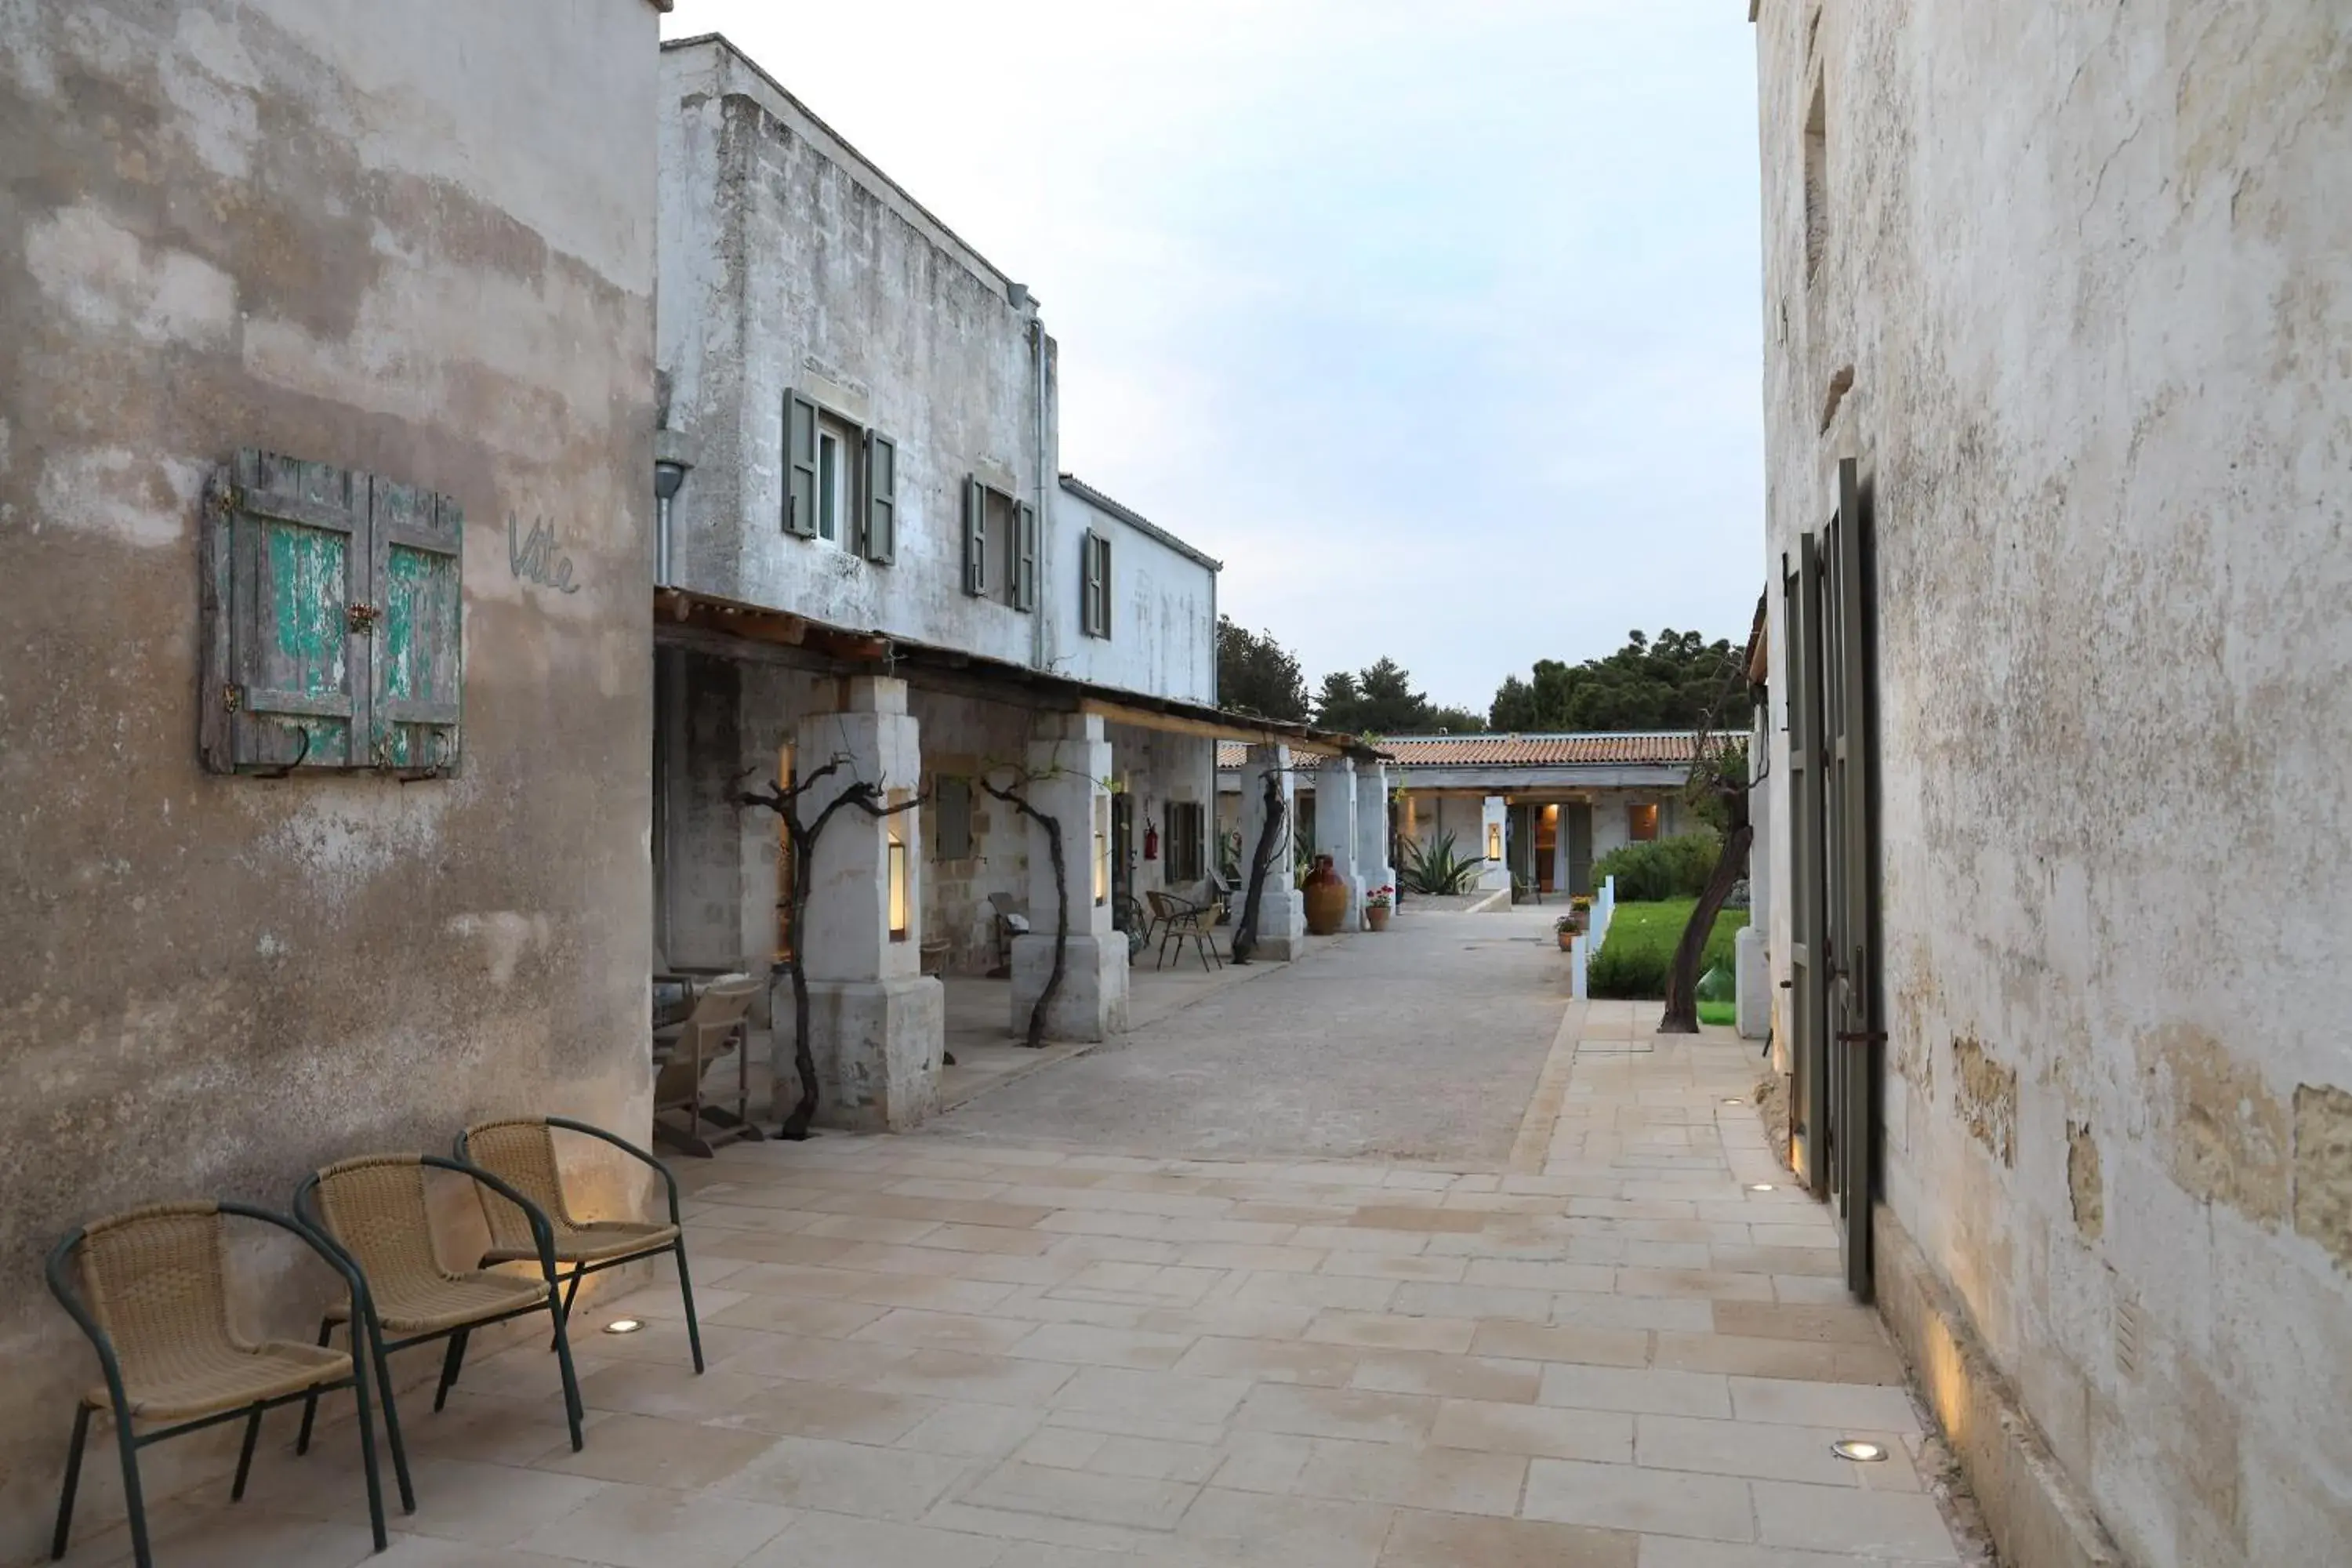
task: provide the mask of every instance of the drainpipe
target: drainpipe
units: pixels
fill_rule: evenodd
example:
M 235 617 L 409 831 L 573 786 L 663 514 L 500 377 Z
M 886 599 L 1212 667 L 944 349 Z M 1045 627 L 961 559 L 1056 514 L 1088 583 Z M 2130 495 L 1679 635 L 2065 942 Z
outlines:
M 1036 589 L 1033 630 L 1033 666 L 1042 670 L 1049 667 L 1048 605 L 1053 584 L 1047 563 L 1053 560 L 1049 487 L 1054 483 L 1047 455 L 1046 333 L 1033 303 L 1030 323 L 1035 380 L 1035 451 L 1037 472 L 1036 518 L 1038 533 Z

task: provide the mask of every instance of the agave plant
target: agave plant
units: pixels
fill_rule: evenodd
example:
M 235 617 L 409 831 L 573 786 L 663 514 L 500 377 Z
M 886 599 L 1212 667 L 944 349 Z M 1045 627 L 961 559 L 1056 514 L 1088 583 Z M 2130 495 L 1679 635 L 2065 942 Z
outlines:
M 1427 846 L 1410 840 L 1404 842 L 1402 875 L 1408 890 L 1426 896 L 1453 896 L 1467 891 L 1486 864 L 1482 858 L 1461 857 L 1453 833 L 1443 833 Z

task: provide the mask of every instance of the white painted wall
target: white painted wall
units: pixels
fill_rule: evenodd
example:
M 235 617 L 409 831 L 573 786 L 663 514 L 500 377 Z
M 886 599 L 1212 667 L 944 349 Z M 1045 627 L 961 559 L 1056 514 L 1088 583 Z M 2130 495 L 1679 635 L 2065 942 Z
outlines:
M 1058 483 L 1054 489 L 1056 521 L 1040 608 L 1051 620 L 1055 672 L 1091 683 L 1209 705 L 1215 703 L 1216 572 L 1202 558 Z M 1111 539 L 1111 625 L 1108 639 L 1080 631 L 1083 586 L 1082 545 L 1089 530 Z
M 2352 1017 L 2351 887 L 2352 600 L 2352 13 L 2336 0 L 2058 1 L 2031 7 L 1766 0 L 1759 25 L 1774 722 L 1772 887 L 1788 887 L 1781 563 L 1830 512 L 1834 458 L 1860 457 L 1875 502 L 1887 1205 L 1960 1300 L 2058 1458 L 2139 1568 L 2340 1562 L 2352 1532 Z M 1816 80 L 1823 84 L 1826 248 L 1808 281 L 1803 129 Z M 1786 974 L 1788 910 L 1769 918 L 1773 961 Z M 1829 388 L 1851 366 L 1853 388 L 1832 411 Z

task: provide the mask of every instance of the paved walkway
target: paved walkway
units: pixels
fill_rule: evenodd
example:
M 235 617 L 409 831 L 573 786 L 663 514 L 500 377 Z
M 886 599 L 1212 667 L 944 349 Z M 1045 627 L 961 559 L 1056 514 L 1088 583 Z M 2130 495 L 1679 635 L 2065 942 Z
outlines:
M 544 1341 L 520 1342 L 470 1367 L 444 1415 L 406 1400 L 421 1503 L 389 1555 L 370 1559 L 346 1424 L 298 1462 L 275 1426 L 246 1502 L 228 1508 L 225 1484 L 157 1509 L 163 1564 L 331 1568 L 546 1568 L 586 1563 L 647 1568 L 1838 1568 L 1959 1560 L 1923 1473 L 1916 1415 L 1876 1320 L 1843 1300 L 1830 1223 L 1779 1175 L 1750 1106 L 1751 1055 L 1730 1040 L 1653 1037 L 1645 1009 L 1598 1003 L 1559 1017 L 1503 1161 L 1210 1160 L 929 1132 L 728 1148 L 713 1163 L 683 1162 L 709 1373 L 691 1374 L 675 1293 L 660 1284 L 583 1308 L 580 1363 L 593 1422 L 583 1453 L 569 1450 Z M 1853 1465 L 1830 1450 L 1843 1436 L 1884 1443 L 1887 1462 Z M 120 1532 L 75 1553 L 76 1563 L 119 1562 Z M 625 1310 L 651 1325 L 626 1338 L 593 1331 Z M 1435 1037 L 1442 1068 L 1463 1042 Z
M 1289 965 L 1251 965 L 1248 984 L 1203 991 L 1189 1006 L 1136 1028 L 1076 1059 L 988 1092 L 943 1120 L 942 1129 L 969 1137 L 1196 1156 L 1376 1157 L 1499 1164 L 1508 1152 L 1567 1002 L 1568 967 L 1550 931 L 1555 910 L 1468 915 L 1409 910 L 1386 931 L 1339 939 Z

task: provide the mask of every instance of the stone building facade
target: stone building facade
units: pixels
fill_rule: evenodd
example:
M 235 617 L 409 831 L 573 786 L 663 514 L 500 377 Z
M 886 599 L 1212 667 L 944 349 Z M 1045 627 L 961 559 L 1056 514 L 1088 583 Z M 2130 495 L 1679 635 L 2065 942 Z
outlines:
M 0 63 L 0 615 L 10 646 L 0 664 L 0 1026 L 9 1084 L 0 1115 L 0 1562 L 43 1547 L 74 1403 L 96 1363 L 41 1284 L 41 1256 L 58 1235 L 104 1214 L 165 1197 L 228 1196 L 283 1207 L 302 1173 L 350 1153 L 445 1147 L 469 1118 L 562 1111 L 643 1134 L 648 1096 L 645 750 L 648 728 L 656 7 L 640 0 L 422 0 L 396 6 L 312 0 L 95 0 L 10 8 Z M 247 1252 L 273 1331 L 306 1340 L 329 1282 L 287 1250 Z M 249 525 L 267 532 L 257 572 L 292 562 L 331 571 L 277 574 L 278 605 L 212 574 L 211 542 Z M 147 1452 L 151 1497 L 235 1442 L 234 1426 Z M 303 460 L 307 498 L 231 468 L 240 450 Z M 435 495 L 435 549 L 404 554 L 384 519 Z M 260 668 L 309 638 L 319 684 L 271 692 Z M 121 1502 L 98 1460 L 84 1474 L 84 1532 Z M 372 577 L 362 540 L 385 541 L 390 576 L 415 566 L 431 591 Z M 344 626 L 346 588 L 362 588 L 383 618 Z M 407 655 L 430 646 L 436 689 L 423 692 Z
M 1050 970 L 1058 898 L 1045 827 L 995 791 L 1019 792 L 1057 825 L 1072 915 L 1067 965 L 1048 1032 L 1092 1041 L 1125 1026 L 1129 940 L 1151 891 L 1208 889 L 1217 738 L 1298 740 L 1301 729 L 1238 721 L 1215 710 L 1216 561 L 1059 467 L 1057 352 L 1033 292 L 982 256 L 723 37 L 672 41 L 662 51 L 659 357 L 671 391 L 661 440 L 689 469 L 667 509 L 656 605 L 656 939 L 667 963 L 772 974 L 780 996 L 797 961 L 810 982 L 822 1120 L 859 1127 L 908 1127 L 931 1110 L 944 1043 L 942 978 L 1010 973 L 1009 1026 L 1024 1027 Z M 810 815 L 878 764 L 877 724 L 908 748 L 885 791 L 913 808 L 890 821 L 837 814 L 817 854 L 843 868 L 813 894 L 803 933 L 779 921 L 791 871 L 772 814 L 740 804 L 745 784 L 843 765 L 803 801 Z M 895 913 L 877 923 L 872 884 Z
M 1860 1217 L 1849 1251 L 1918 1368 L 2011 1561 L 2194 1568 L 2343 1561 L 2352 1525 L 2352 971 L 2343 961 L 2352 746 L 2351 491 L 2352 13 L 2328 0 L 2123 6 L 2077 0 L 2025 8 L 1759 0 L 1770 613 L 1769 935 L 1781 1043 L 1796 1061 L 1800 1159 Z M 1807 1038 L 1825 1039 L 1832 1091 L 1807 1106 Z

